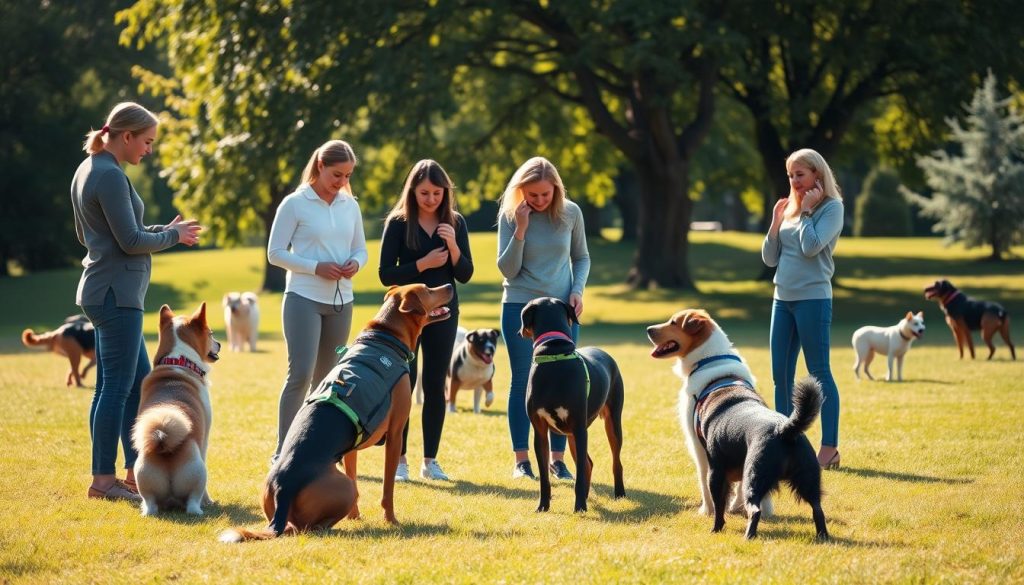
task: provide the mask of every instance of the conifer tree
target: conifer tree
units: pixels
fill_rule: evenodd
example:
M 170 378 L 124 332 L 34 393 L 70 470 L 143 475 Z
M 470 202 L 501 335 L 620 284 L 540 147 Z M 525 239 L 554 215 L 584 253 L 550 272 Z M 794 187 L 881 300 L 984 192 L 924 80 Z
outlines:
M 946 120 L 952 130 L 953 152 L 938 151 L 931 155 L 918 158 L 918 164 L 925 173 L 927 183 L 932 192 L 931 199 L 903 188 L 904 195 L 921 209 L 920 215 L 938 220 L 932 231 L 944 233 L 947 243 L 960 242 L 969 247 L 991 245 L 991 259 L 1000 261 L 1013 245 L 1024 241 L 1024 117 L 1013 107 L 1011 99 L 998 97 L 996 77 L 990 72 L 966 109 L 966 125 L 955 119 Z

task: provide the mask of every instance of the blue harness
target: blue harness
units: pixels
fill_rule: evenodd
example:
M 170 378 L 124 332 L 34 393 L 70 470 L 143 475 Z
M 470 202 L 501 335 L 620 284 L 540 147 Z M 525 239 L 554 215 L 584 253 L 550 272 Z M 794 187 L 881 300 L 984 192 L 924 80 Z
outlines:
M 707 442 L 701 430 L 699 410 L 703 402 L 711 395 L 715 392 L 723 388 L 738 385 L 744 386 L 751 390 L 755 390 L 753 386 L 749 381 L 738 376 L 731 375 L 714 380 L 697 395 L 694 408 L 694 432 L 703 443 Z M 742 358 L 733 354 L 723 354 L 712 356 L 699 360 L 689 375 L 691 376 L 706 365 L 713 362 L 727 359 L 742 363 Z

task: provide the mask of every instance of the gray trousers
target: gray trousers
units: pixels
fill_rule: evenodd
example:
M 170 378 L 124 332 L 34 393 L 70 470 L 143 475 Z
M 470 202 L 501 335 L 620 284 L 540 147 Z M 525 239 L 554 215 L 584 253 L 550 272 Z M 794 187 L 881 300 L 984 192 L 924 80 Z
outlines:
M 279 419 L 277 447 L 274 453 L 279 453 L 292 421 L 311 388 L 321 381 L 337 363 L 336 347 L 347 343 L 351 328 L 353 309 L 352 303 L 347 303 L 339 313 L 333 305 L 314 301 L 289 291 L 284 297 L 282 305 L 282 319 L 288 359 L 288 369 L 279 404 Z

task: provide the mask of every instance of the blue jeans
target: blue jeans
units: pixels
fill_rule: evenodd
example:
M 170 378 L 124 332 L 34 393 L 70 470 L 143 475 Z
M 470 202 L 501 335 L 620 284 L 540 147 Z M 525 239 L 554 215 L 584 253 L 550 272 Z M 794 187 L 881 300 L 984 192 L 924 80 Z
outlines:
M 507 349 L 511 368 L 511 380 L 508 404 L 508 419 L 513 451 L 528 450 L 531 425 L 526 409 L 526 389 L 532 363 L 533 341 L 522 337 L 518 334 L 522 326 L 521 313 L 526 303 L 502 303 L 501 325 L 502 337 Z M 549 431 L 550 441 L 550 448 L 552 452 L 560 453 L 565 451 L 567 439 L 565 435 Z M 574 343 L 578 338 L 580 325 L 576 324 L 572 326 L 572 336 Z
M 92 442 L 92 475 L 109 475 L 115 473 L 118 440 L 120 439 L 125 456 L 125 469 L 132 468 L 138 455 L 132 443 L 131 434 L 139 406 L 141 381 L 151 370 L 142 332 L 143 310 L 117 307 L 113 290 L 109 289 L 102 305 L 82 305 L 83 311 L 95 327 L 97 384 L 90 411 L 89 425 Z
M 783 301 L 774 299 L 770 331 L 770 348 L 775 397 L 775 410 L 789 417 L 792 410 L 792 392 L 798 355 L 802 348 L 808 372 L 820 382 L 824 396 L 821 413 L 822 435 L 822 445 L 838 447 L 838 434 L 840 401 L 838 389 L 830 370 L 830 328 L 832 317 L 832 299 L 819 299 L 795 301 Z

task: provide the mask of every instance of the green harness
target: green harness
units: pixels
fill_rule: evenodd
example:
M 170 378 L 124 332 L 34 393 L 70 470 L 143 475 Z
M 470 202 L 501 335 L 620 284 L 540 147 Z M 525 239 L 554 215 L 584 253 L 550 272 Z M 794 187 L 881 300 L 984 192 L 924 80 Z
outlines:
M 578 352 L 574 351 L 568 354 L 537 355 L 533 357 L 533 364 L 541 364 L 576 359 L 580 360 L 584 370 L 586 379 L 586 396 L 589 400 L 591 381 L 589 373 L 589 369 L 586 362 Z
M 385 393 L 381 397 L 383 401 L 375 408 L 373 413 L 366 413 L 362 416 L 346 402 L 346 398 L 351 399 L 355 386 L 346 377 L 346 369 L 351 375 L 352 369 L 335 368 L 334 376 L 328 376 L 311 396 L 306 399 L 306 403 L 325 403 L 335 407 L 351 420 L 356 430 L 356 446 L 362 444 L 369 436 L 362 419 L 369 417 L 369 421 L 375 426 L 390 406 L 390 389 L 394 378 L 408 373 L 408 365 L 415 356 L 394 337 L 381 332 L 375 331 L 360 336 L 352 345 L 365 345 L 366 341 L 375 341 L 382 342 L 392 356 L 399 357 L 402 363 L 398 368 L 391 370 L 392 362 L 376 347 L 369 360 L 356 358 L 354 354 L 349 354 L 349 359 L 345 359 L 349 349 L 345 346 L 339 346 L 336 350 L 339 365 L 350 364 L 356 367 L 356 361 L 364 362 L 361 375 L 355 379 L 365 386 L 368 374 L 373 377 L 373 371 L 382 376 L 380 382 Z M 365 366 L 366 362 L 373 365 L 368 371 Z M 381 367 L 392 371 L 385 374 Z

